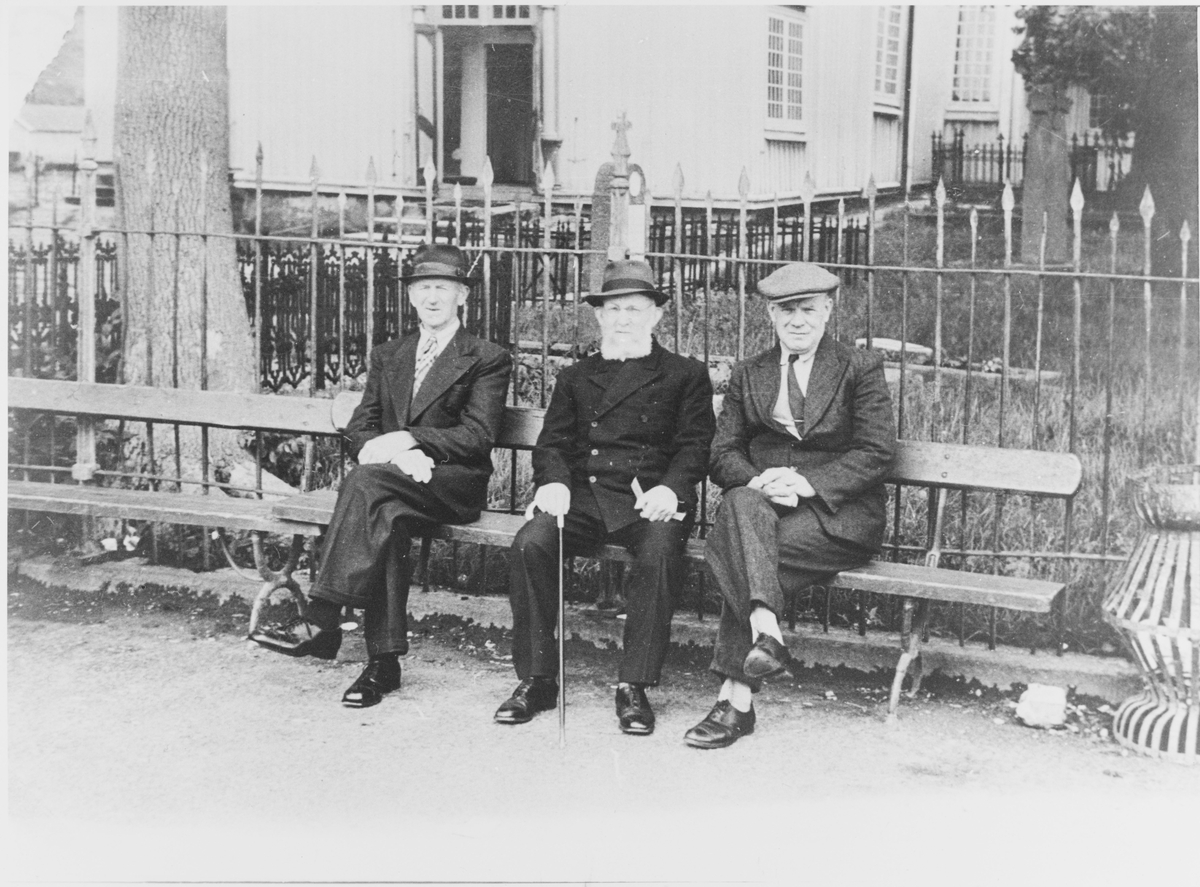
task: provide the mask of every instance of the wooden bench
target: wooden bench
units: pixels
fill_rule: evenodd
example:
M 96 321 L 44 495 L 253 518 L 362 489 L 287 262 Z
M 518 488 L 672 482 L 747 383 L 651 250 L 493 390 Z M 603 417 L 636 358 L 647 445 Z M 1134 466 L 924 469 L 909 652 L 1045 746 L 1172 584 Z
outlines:
M 919 653 L 931 601 L 981 605 L 1037 613 L 1049 613 L 1065 584 L 1041 580 L 967 572 L 939 567 L 947 490 L 1009 492 L 1067 499 L 1076 493 L 1082 478 L 1081 464 L 1074 454 L 910 441 L 900 441 L 898 458 L 887 482 L 927 489 L 930 525 L 921 566 L 875 560 L 858 569 L 841 573 L 831 585 L 902 598 L 901 654 L 893 677 L 888 714 L 895 714 L 902 682 L 912 662 L 917 660 L 910 697 L 918 692 L 921 676 Z M 487 512 L 470 525 L 443 525 L 432 530 L 422 542 L 420 568 L 427 584 L 429 544 L 434 539 L 508 547 L 525 520 L 522 514 Z M 273 505 L 272 514 L 283 520 L 324 527 L 329 523 L 337 496 L 332 490 L 319 490 L 286 499 Z M 544 410 L 508 406 L 496 447 L 519 451 L 532 449 L 540 432 Z M 333 423 L 343 429 L 361 395 L 345 391 L 334 400 Z M 685 557 L 696 563 L 704 562 L 704 541 L 690 540 Z M 597 556 L 627 562 L 631 556 L 620 546 L 605 546 Z
M 9 509 L 77 515 L 94 518 L 115 518 L 216 528 L 220 544 L 231 566 L 236 568 L 223 531 L 234 530 L 250 532 L 255 564 L 262 582 L 251 611 L 251 630 L 256 623 L 263 604 L 275 589 L 287 587 L 302 608 L 304 600 L 293 577 L 306 537 L 318 537 L 321 528 L 308 521 L 296 522 L 275 516 L 270 499 L 228 496 L 214 485 L 196 496 L 170 490 L 177 485 L 169 479 L 160 483 L 164 490 L 131 489 L 68 481 L 59 483 L 9 479 L 7 484 Z M 168 389 L 9 377 L 8 382 L 8 408 L 98 420 L 105 419 L 313 435 L 336 435 L 328 399 Z M 269 569 L 263 546 L 263 533 L 291 536 L 289 555 L 281 569 Z M 23 469 L 10 467 L 10 472 L 44 470 L 41 465 Z M 99 477 L 122 474 L 114 471 L 96 472 Z

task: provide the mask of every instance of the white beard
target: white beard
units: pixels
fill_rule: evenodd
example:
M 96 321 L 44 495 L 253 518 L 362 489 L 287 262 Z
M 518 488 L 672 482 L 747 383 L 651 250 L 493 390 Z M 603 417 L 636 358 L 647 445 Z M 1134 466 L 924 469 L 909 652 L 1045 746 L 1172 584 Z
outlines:
M 613 360 L 620 360 L 633 359 L 648 356 L 652 349 L 652 338 L 648 338 L 642 343 L 634 343 L 624 346 L 620 346 L 610 343 L 601 342 L 601 355 L 604 359 Z

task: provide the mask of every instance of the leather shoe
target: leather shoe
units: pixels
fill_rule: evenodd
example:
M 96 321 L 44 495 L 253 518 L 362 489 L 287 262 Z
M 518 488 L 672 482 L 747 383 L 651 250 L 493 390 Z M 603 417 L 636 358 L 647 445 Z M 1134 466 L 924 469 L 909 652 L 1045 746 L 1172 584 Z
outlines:
M 644 689 L 641 685 L 633 684 L 627 687 L 618 685 L 615 697 L 615 705 L 621 731 L 627 734 L 638 735 L 648 735 L 654 731 L 655 717 L 645 693 Z
M 495 722 L 505 724 L 521 724 L 530 721 L 534 714 L 557 707 L 558 684 L 554 678 L 542 677 L 531 677 L 521 681 L 510 697 L 499 707 L 494 716 Z
M 787 670 L 793 670 L 796 664 L 786 646 L 767 633 L 759 633 L 754 645 L 744 661 L 743 670 L 747 677 L 757 680 L 773 677 Z
M 401 668 L 399 662 L 393 657 L 371 659 L 355 682 L 346 690 L 342 698 L 342 705 L 354 708 L 364 708 L 376 705 L 381 702 L 384 695 L 400 688 L 401 684 Z
M 729 700 L 720 700 L 703 720 L 684 735 L 685 742 L 688 746 L 704 749 L 723 748 L 733 744 L 738 738 L 753 732 L 756 720 L 756 716 L 753 707 L 746 713 L 735 710 Z
M 340 628 L 324 629 L 308 621 L 301 616 L 284 623 L 261 626 L 249 635 L 250 639 L 269 649 L 294 657 L 311 656 L 322 659 L 335 659 L 342 639 L 342 632 Z

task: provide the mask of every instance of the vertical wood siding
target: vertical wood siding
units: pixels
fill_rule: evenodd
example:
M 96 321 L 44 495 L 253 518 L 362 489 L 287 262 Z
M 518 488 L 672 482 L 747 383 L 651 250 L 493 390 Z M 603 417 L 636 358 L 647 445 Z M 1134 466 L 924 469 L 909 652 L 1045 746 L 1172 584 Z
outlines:
M 228 13 L 228 59 L 231 82 L 231 164 L 246 172 L 253 172 L 256 144 L 262 141 L 265 178 L 307 181 L 314 155 L 326 182 L 362 182 L 369 158 L 374 156 L 380 182 L 401 184 L 409 170 L 393 153 L 403 153 L 404 137 L 411 124 L 409 114 L 412 73 L 411 7 L 400 6 L 351 7 L 333 6 L 258 7 L 232 5 Z

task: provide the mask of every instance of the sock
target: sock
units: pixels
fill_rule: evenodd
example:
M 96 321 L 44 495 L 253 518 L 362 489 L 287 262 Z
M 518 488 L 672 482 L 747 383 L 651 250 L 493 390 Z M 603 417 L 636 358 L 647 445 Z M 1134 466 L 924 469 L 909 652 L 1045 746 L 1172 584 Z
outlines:
M 727 699 L 735 710 L 745 713 L 751 710 L 753 702 L 753 691 L 749 685 L 727 678 L 719 694 L 719 701 Z
M 341 605 L 322 598 L 310 597 L 306 608 L 305 619 L 312 624 L 324 630 L 338 629 L 342 621 L 342 609 Z
M 764 633 L 772 637 L 781 643 L 784 643 L 776 615 L 770 608 L 760 604 L 756 606 L 750 615 L 749 619 L 751 630 L 752 641 L 757 638 L 758 634 Z

